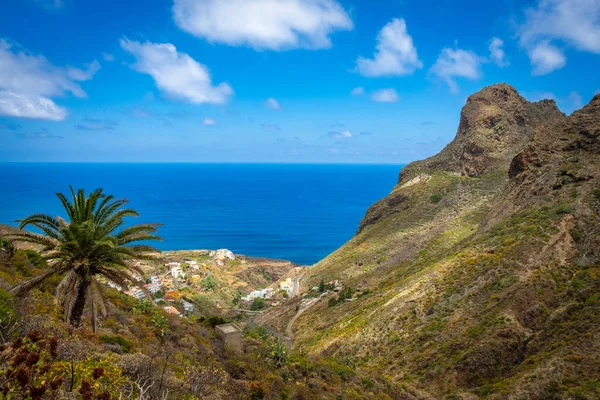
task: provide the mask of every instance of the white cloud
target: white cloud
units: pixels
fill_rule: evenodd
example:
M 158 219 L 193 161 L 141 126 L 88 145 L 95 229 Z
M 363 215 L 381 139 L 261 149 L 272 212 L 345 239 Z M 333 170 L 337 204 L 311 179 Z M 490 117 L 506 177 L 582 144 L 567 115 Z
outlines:
M 272 98 L 268 98 L 265 102 L 264 104 L 266 108 L 273 110 L 281 110 L 281 107 L 279 103 L 276 99 Z
M 115 56 L 113 54 L 107 53 L 103 53 L 103 57 L 105 61 L 111 62 L 115 61 Z
M 491 61 L 500 67 L 505 67 L 509 65 L 509 63 L 506 57 L 505 53 L 503 49 L 504 43 L 501 39 L 495 37 L 491 39 L 489 46 L 490 58 Z
M 389 89 L 384 89 L 378 90 L 372 93 L 371 97 L 373 101 L 378 102 L 398 102 L 399 100 L 399 96 L 395 89 L 387 88 Z
M 170 97 L 196 104 L 204 103 L 217 104 L 225 104 L 233 93 L 233 89 L 227 83 L 221 83 L 217 86 L 213 86 L 208 68 L 195 60 L 185 53 L 178 52 L 175 46 L 169 43 L 159 44 L 148 42 L 142 43 L 121 38 L 120 43 L 122 48 L 132 54 L 138 61 L 131 67 L 139 72 L 147 74 L 153 77 L 157 87 Z
M 365 94 L 365 90 L 364 87 L 355 87 L 351 92 L 352 95 L 355 96 L 360 96 Z
M 459 77 L 474 80 L 481 78 L 482 74 L 481 69 L 481 65 L 484 59 L 471 51 L 459 49 L 444 48 L 442 51 L 435 64 L 431 67 L 430 72 L 442 79 L 448 84 L 452 92 L 458 92 L 458 86 L 454 78 Z
M 370 77 L 408 75 L 414 73 L 415 70 L 424 67 L 419 58 L 411 36 L 407 32 L 406 23 L 404 19 L 399 19 L 395 18 L 381 29 L 377 38 L 377 44 L 374 59 L 367 59 L 359 56 L 355 70 L 364 76 Z
M 319 49 L 331 47 L 330 35 L 336 30 L 353 30 L 353 23 L 343 7 L 335 0 L 175 0 L 172 8 L 174 21 L 182 30 L 214 43 L 223 43 L 236 46 L 249 46 L 259 50 L 281 50 L 297 48 Z
M 525 12 L 525 20 L 518 30 L 520 45 L 527 50 L 534 68 L 533 75 L 539 75 L 546 74 L 563 67 L 566 63 L 566 58 L 562 50 L 551 42 L 558 41 L 576 48 L 577 50 L 600 54 L 600 3 L 596 0 L 539 0 L 535 8 L 528 8 Z
M 336 139 L 348 139 L 353 138 L 353 137 L 352 133 L 347 130 L 343 130 L 345 131 L 339 132 L 334 131 L 328 132 L 329 137 Z
M 91 80 L 95 74 L 95 73 L 99 71 L 101 67 L 98 61 L 94 60 L 91 64 L 86 65 L 86 69 L 84 70 L 79 69 L 70 67 L 67 70 L 68 76 L 77 81 L 84 81 Z
M 24 118 L 41 119 L 55 121 L 60 121 L 65 119 L 68 114 L 67 110 L 63 107 L 57 105 L 50 99 L 45 97 L 32 95 L 18 94 L 10 91 L 0 90 L 0 115 L 7 116 Z
M 213 126 L 217 125 L 217 121 L 215 119 L 211 118 L 205 118 L 202 123 L 205 126 Z
M 66 109 L 55 104 L 51 97 L 58 97 L 70 93 L 78 97 L 86 97 L 86 94 L 77 82 L 91 79 L 101 66 L 97 61 L 90 63 L 85 70 L 69 67 L 57 67 L 41 55 L 34 55 L 19 47 L 4 40 L 0 39 L 0 98 L 2 115 L 26 118 L 53 120 L 64 120 L 68 114 Z
M 542 41 L 528 50 L 528 54 L 530 58 L 533 67 L 532 74 L 535 76 L 544 75 L 559 69 L 563 67 L 566 63 L 566 58 L 561 50 L 547 41 Z

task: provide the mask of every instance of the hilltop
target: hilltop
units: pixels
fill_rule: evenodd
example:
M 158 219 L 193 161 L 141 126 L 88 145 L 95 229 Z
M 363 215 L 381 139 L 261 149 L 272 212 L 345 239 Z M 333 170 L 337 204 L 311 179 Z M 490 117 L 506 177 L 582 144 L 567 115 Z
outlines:
M 357 370 L 378 371 L 391 381 L 407 388 L 407 398 L 490 399 L 596 399 L 600 394 L 600 263 L 600 94 L 582 109 L 566 117 L 551 100 L 530 103 L 507 84 L 492 85 L 469 97 L 463 110 L 455 139 L 436 156 L 405 166 L 391 194 L 370 207 L 352 240 L 308 271 L 304 277 L 305 291 L 322 281 L 339 279 L 347 290 L 343 296 L 330 291 L 301 314 L 293 324 L 294 348 L 310 354 L 353 358 Z M 288 320 L 296 311 L 276 310 Z

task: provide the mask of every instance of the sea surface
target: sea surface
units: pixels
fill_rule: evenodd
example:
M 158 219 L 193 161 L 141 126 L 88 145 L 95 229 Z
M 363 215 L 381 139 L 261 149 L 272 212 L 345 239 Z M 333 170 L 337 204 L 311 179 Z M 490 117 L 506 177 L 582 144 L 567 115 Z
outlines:
M 0 163 L 0 223 L 16 225 L 15 220 L 37 212 L 65 216 L 55 192 L 69 193 L 69 185 L 90 190 L 101 187 L 108 193 L 130 200 L 130 206 L 139 211 L 140 217 L 131 222 L 161 222 L 160 234 L 165 241 L 152 243 L 162 250 L 205 249 L 227 248 L 238 254 L 290 260 L 300 264 L 310 265 L 330 254 L 353 236 L 361 219 L 370 205 L 390 192 L 396 182 L 401 165 L 300 165 L 278 164 L 93 164 L 53 163 Z

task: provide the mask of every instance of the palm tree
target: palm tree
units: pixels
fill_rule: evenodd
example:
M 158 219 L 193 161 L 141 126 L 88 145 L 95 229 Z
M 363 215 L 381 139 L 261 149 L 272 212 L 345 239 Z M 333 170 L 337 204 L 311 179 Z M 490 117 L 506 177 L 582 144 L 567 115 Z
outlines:
M 73 326 L 78 327 L 86 304 L 91 310 L 93 328 L 96 329 L 98 308 L 106 317 L 106 306 L 99 278 L 101 277 L 123 287 L 130 283 L 139 284 L 133 274 L 143 275 L 143 270 L 133 262 L 140 260 L 150 260 L 158 250 L 136 242 L 151 240 L 163 240 L 156 234 L 159 224 L 142 224 L 123 228 L 125 217 L 139 217 L 138 213 L 133 209 L 122 208 L 128 201 L 103 194 L 103 189 L 98 189 L 92 192 L 86 198 L 83 188 L 75 192 L 71 186 L 72 202 L 62 193 L 56 193 L 68 216 L 68 220 L 43 214 L 34 214 L 20 221 L 20 232 L 9 234 L 11 240 L 33 243 L 41 247 L 40 253 L 48 262 L 50 266 L 49 270 L 12 288 L 11 292 L 17 296 L 21 296 L 54 274 L 63 278 L 56 288 L 55 294 L 57 303 L 64 305 L 64 319 Z M 43 235 L 21 230 L 29 225 L 41 230 Z

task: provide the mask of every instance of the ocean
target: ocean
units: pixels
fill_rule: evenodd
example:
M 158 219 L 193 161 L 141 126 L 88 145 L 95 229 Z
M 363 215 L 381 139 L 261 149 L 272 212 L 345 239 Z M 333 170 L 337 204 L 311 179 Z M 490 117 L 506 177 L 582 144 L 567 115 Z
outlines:
M 106 193 L 130 200 L 130 206 L 139 211 L 140 218 L 130 220 L 136 223 L 156 221 L 165 225 L 158 231 L 165 241 L 151 243 L 162 250 L 207 249 L 227 248 L 238 254 L 290 260 L 300 264 L 311 265 L 331 253 L 353 236 L 368 207 L 391 191 L 402 166 L 396 165 L 311 165 L 271 164 L 103 164 L 45 163 L 0 163 L 0 223 L 16 225 L 14 221 L 36 212 L 65 216 L 55 192 L 69 193 L 68 185 L 89 190 L 102 187 Z

